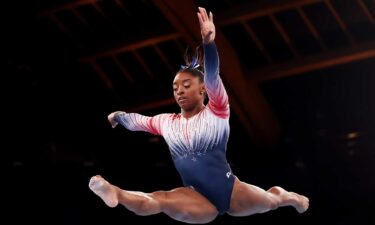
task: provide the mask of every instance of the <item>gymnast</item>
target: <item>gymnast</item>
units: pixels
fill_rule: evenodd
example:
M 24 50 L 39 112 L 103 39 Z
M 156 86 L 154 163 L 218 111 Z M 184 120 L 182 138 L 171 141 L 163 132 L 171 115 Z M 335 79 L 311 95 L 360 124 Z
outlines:
M 150 193 L 126 190 L 112 184 L 99 175 L 93 176 L 89 182 L 89 188 L 104 201 L 107 206 L 116 207 L 119 203 L 137 215 L 146 216 L 160 213 L 164 213 L 175 220 L 193 224 L 197 223 L 201 224 L 211 222 L 219 215 L 226 213 L 232 216 L 247 216 L 272 210 L 285 206 L 293 206 L 299 214 L 305 212 L 309 206 L 309 199 L 302 195 L 287 191 L 279 186 L 275 186 L 265 190 L 253 185 L 241 181 L 232 171 L 226 157 L 226 151 L 230 128 L 229 124 L 230 110 L 228 98 L 225 88 L 219 74 L 219 58 L 215 42 L 216 33 L 212 13 L 207 14 L 206 9 L 199 7 L 197 13 L 202 38 L 203 56 L 196 54 L 182 66 L 175 76 L 173 82 L 173 91 L 175 99 L 181 109 L 181 113 L 163 113 L 152 117 L 120 111 L 116 111 L 109 114 L 108 119 L 113 128 L 119 124 L 132 131 L 143 131 L 162 136 L 168 145 L 173 162 L 183 182 L 183 186 L 167 191 L 157 191 Z M 208 103 L 204 104 L 207 95 Z

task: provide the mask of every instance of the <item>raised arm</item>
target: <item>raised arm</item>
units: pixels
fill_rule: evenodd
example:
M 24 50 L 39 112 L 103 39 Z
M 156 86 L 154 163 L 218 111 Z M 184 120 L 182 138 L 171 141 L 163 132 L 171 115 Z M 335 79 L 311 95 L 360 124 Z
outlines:
M 162 114 L 155 116 L 151 117 L 142 115 L 137 113 L 128 113 L 120 111 L 117 111 L 112 113 L 108 116 L 108 120 L 111 124 L 113 128 L 117 126 L 117 124 L 121 124 L 123 126 L 127 129 L 133 131 L 143 131 L 151 133 L 157 135 L 161 135 L 161 127 L 162 121 L 166 121 L 165 120 L 165 116 L 167 116 L 166 114 Z M 163 119 L 164 116 L 164 120 Z
M 216 46 L 214 41 L 216 34 L 215 26 L 213 22 L 213 15 L 210 11 L 209 16 L 204 8 L 199 7 L 198 18 L 200 26 L 201 32 L 204 51 L 205 80 L 205 84 L 209 100 L 208 105 L 213 112 L 217 115 L 223 118 L 229 117 L 229 105 L 228 96 L 225 89 L 222 81 L 219 75 L 219 58 Z

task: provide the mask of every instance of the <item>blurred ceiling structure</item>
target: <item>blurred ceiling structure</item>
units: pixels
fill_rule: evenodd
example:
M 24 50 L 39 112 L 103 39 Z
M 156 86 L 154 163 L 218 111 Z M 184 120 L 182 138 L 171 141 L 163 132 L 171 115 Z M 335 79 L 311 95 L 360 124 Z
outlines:
M 245 129 L 255 142 L 262 146 L 277 142 L 280 132 L 279 124 L 258 86 L 262 82 L 283 78 L 372 57 L 375 55 L 374 43 L 375 35 L 374 24 L 375 6 L 373 1 L 365 0 L 315 0 L 253 1 L 230 0 L 220 1 L 184 1 L 162 0 L 146 1 L 112 0 L 103 1 L 97 0 L 65 1 L 37 1 L 39 9 L 38 15 L 44 30 L 55 30 L 69 43 L 78 60 L 100 79 L 104 88 L 118 101 L 127 103 L 123 110 L 144 111 L 175 103 L 170 90 L 170 83 L 181 62 L 185 50 L 188 46 L 193 48 L 200 44 L 200 35 L 196 17 L 197 5 L 207 6 L 213 12 L 218 31 L 217 42 L 221 59 L 221 73 L 231 98 L 231 105 Z

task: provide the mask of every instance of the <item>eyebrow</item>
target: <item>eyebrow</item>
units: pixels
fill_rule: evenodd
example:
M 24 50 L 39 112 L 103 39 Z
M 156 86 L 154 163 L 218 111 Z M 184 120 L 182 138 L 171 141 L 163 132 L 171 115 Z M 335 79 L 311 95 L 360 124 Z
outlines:
M 182 80 L 182 82 L 193 80 L 189 78 L 187 79 Z M 177 82 L 173 82 L 173 85 L 177 84 L 175 83 Z

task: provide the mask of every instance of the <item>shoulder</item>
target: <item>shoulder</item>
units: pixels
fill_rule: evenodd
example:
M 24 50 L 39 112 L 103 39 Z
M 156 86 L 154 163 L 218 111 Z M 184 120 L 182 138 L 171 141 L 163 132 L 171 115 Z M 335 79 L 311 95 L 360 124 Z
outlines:
M 178 116 L 177 114 L 173 113 L 160 113 L 162 114 L 158 114 L 154 116 L 153 115 L 153 119 L 158 119 L 164 121 L 168 120 L 173 119 Z

